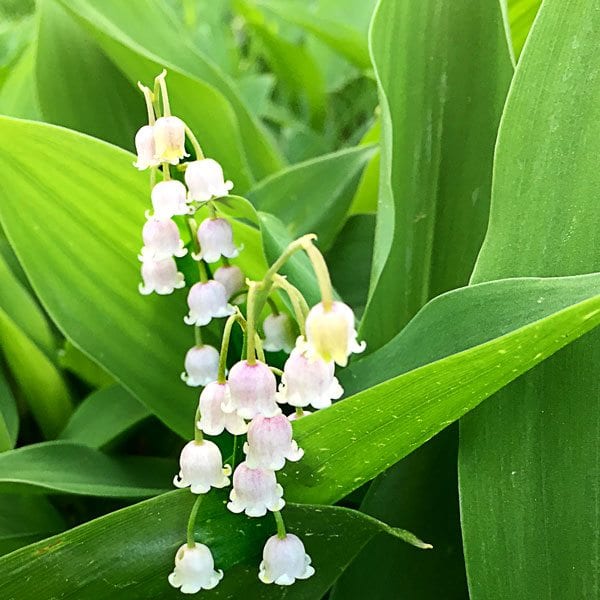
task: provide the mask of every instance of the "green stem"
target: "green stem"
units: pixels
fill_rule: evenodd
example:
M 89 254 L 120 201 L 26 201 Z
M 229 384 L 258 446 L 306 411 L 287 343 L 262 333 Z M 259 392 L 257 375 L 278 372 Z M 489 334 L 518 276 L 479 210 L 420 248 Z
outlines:
M 202 431 L 198 426 L 198 424 L 201 418 L 201 415 L 200 408 L 198 407 L 195 414 L 194 427 L 194 440 L 197 442 L 202 442 L 203 440 L 203 435 Z
M 295 316 L 297 322 L 302 336 L 305 337 L 305 322 L 309 311 L 307 303 L 299 290 L 294 286 L 288 282 L 286 278 L 279 275 L 274 276 L 275 285 L 286 292 L 292 304 Z
M 260 361 L 266 364 L 266 358 L 264 352 L 263 346 L 262 345 L 262 341 L 257 331 L 255 334 L 255 340 L 256 352 L 258 357 Z
M 317 237 L 313 234 L 308 234 L 290 243 L 280 256 L 271 266 L 267 271 L 263 279 L 264 283 L 269 284 L 274 276 L 295 252 L 305 247 L 306 244 L 310 242 Z
M 300 418 L 304 416 L 304 410 L 300 407 L 296 407 L 295 410 L 295 412 L 298 418 Z
M 236 458 L 238 442 L 238 436 L 234 435 L 232 454 L 231 463 L 231 468 L 233 472 L 235 470 L 236 462 Z
M 311 262 L 319 284 L 323 306 L 326 312 L 331 309 L 333 302 L 333 293 L 331 281 L 327 266 L 323 256 L 312 242 L 305 245 L 305 249 Z
M 138 86 L 141 90 L 144 96 L 146 105 L 149 125 L 154 125 L 155 121 L 155 115 L 153 103 L 153 96 L 151 90 L 147 87 L 138 82 Z
M 201 328 L 200 326 L 196 326 L 194 327 L 195 339 L 195 344 L 198 346 L 202 346 L 203 342 Z
M 185 125 L 185 132 L 192 145 L 197 160 L 201 160 L 205 158 L 204 154 L 198 141 L 195 135 L 189 127 L 189 126 Z
M 166 116 L 171 116 L 170 105 L 168 95 L 167 87 L 165 78 L 167 73 L 164 69 L 163 72 L 157 77 L 155 81 L 158 80 L 162 97 L 163 115 Z
M 197 516 L 203 497 L 200 493 L 196 498 L 194 503 L 188 520 L 187 531 L 187 544 L 189 548 L 193 548 L 195 545 L 195 524 Z
M 271 297 L 267 297 L 267 302 L 271 311 L 274 316 L 278 316 L 280 314 L 277 306 L 273 299 Z
M 255 364 L 256 360 L 255 348 L 256 346 L 256 327 L 255 323 L 256 319 L 256 308 L 255 303 L 257 287 L 257 283 L 250 280 L 247 301 L 247 327 L 246 331 L 247 347 L 247 363 L 251 365 Z
M 201 250 L 199 242 L 197 236 L 198 225 L 194 217 L 188 217 L 186 220 L 191 239 L 192 246 L 196 255 L 199 255 Z M 207 270 L 204 261 L 201 259 L 197 261 L 200 281 L 205 284 L 209 279 Z
M 286 531 L 284 521 L 280 511 L 274 511 L 273 514 L 276 522 L 277 528 L 277 534 L 280 539 L 284 539 L 286 536 Z
M 226 369 L 226 364 L 231 333 L 234 323 L 239 319 L 239 315 L 236 311 L 236 313 L 228 317 L 224 327 L 222 342 L 220 351 L 217 382 L 223 385 L 226 381 L 225 373 Z
M 283 370 L 273 366 L 269 366 L 270 370 L 275 374 L 281 377 L 283 374 Z

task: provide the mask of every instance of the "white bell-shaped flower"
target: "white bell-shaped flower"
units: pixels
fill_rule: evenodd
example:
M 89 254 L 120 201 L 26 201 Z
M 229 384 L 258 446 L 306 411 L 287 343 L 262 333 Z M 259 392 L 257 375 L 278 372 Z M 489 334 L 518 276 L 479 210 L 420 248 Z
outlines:
M 228 387 L 226 391 L 226 398 L 223 404 L 223 411 L 231 413 L 236 412 L 241 417 L 249 420 L 258 415 L 262 415 L 270 417 L 277 414 L 281 411 L 277 405 L 276 392 L 277 383 L 275 377 L 267 365 L 259 361 L 249 364 L 245 359 L 235 364 L 231 369 L 228 376 Z
M 278 511 L 284 507 L 283 492 L 282 486 L 277 483 L 275 473 L 271 470 L 259 468 L 254 469 L 250 468 L 243 462 L 238 465 L 233 475 L 233 487 L 230 494 L 230 500 L 226 508 L 235 513 L 245 512 L 248 517 L 263 517 L 267 511 Z
M 218 375 L 219 353 L 215 348 L 209 345 L 198 345 L 191 348 L 186 354 L 184 363 L 185 371 L 181 374 L 181 378 L 187 385 L 192 387 L 205 386 L 212 382 L 216 381 Z
M 155 159 L 161 162 L 167 162 L 174 165 L 178 164 L 180 159 L 188 156 L 185 150 L 185 123 L 177 117 L 173 116 L 165 116 L 157 119 L 154 126 Z
M 295 339 L 293 323 L 288 315 L 284 313 L 276 314 L 272 314 L 268 315 L 263 322 L 263 329 L 265 336 L 263 343 L 264 350 L 271 352 L 277 352 L 282 350 L 289 354 L 294 347 Z
M 173 481 L 174 486 L 180 488 L 190 487 L 191 492 L 195 494 L 202 494 L 208 492 L 211 487 L 220 488 L 228 486 L 231 469 L 229 465 L 223 466 L 221 453 L 217 445 L 207 440 L 189 442 L 183 449 L 180 456 L 180 471 Z
M 186 202 L 186 192 L 185 187 L 180 181 L 174 180 L 165 180 L 157 183 L 153 188 L 151 194 L 151 199 L 154 211 L 154 217 L 158 219 L 170 219 L 172 216 L 190 214 L 191 208 Z M 149 218 L 149 214 L 145 215 Z
M 217 586 L 217 585 L 223 577 L 223 570 L 214 570 L 214 560 L 211 551 L 206 545 L 195 543 L 193 547 L 190 547 L 186 544 L 182 545 L 178 550 L 175 557 L 175 567 L 173 572 L 168 576 L 168 580 L 171 586 L 180 589 L 183 594 L 194 594 L 203 589 L 210 590 Z
M 138 286 L 139 292 L 143 295 L 148 295 L 154 292 L 160 295 L 164 295 L 171 294 L 176 289 L 182 288 L 186 285 L 183 274 L 177 271 L 177 266 L 174 258 L 166 258 L 158 261 L 150 260 L 146 260 L 142 263 L 141 272 L 143 283 Z
M 303 543 L 296 535 L 287 533 L 282 539 L 277 535 L 270 537 L 267 541 L 263 550 L 263 559 L 259 567 L 259 579 L 265 584 L 292 585 L 296 579 L 307 579 L 315 573 L 315 569 L 311 565 L 311 558 L 305 551 Z
M 222 256 L 228 258 L 235 258 L 239 253 L 239 249 L 234 245 L 233 238 L 233 233 L 231 225 L 226 219 L 218 218 L 208 218 L 203 220 L 198 229 L 197 234 L 198 241 L 200 248 L 200 254 L 191 254 L 195 260 L 203 260 L 208 263 L 213 263 L 218 261 Z
M 222 405 L 225 399 L 227 384 L 215 381 L 208 384 L 200 394 L 199 405 L 200 413 L 201 417 L 198 426 L 205 434 L 213 436 L 219 435 L 225 430 L 234 435 L 240 435 L 245 434 L 247 430 L 247 426 L 244 420 L 240 416 L 235 413 L 227 413 L 222 410 Z
M 365 342 L 358 343 L 353 310 L 342 302 L 334 301 L 331 307 L 326 309 L 322 303 L 315 305 L 310 311 L 306 321 L 306 334 L 310 358 L 319 357 L 327 362 L 332 360 L 341 366 L 346 366 L 350 354 L 363 352 L 366 346 Z
M 150 125 L 145 125 L 138 130 L 135 137 L 135 144 L 137 155 L 137 161 L 133 163 L 136 168 L 142 170 L 159 165 L 159 161 L 155 159 L 154 127 Z
M 334 374 L 334 363 L 325 361 L 318 357 L 310 359 L 302 349 L 302 341 L 300 341 L 299 346 L 294 349 L 285 363 L 278 394 L 278 403 L 286 403 L 295 407 L 305 407 L 310 405 L 317 409 L 321 409 L 330 406 L 332 400 L 340 398 L 344 391 Z
M 190 289 L 187 300 L 189 309 L 189 314 L 184 318 L 184 322 L 189 325 L 205 326 L 214 318 L 226 317 L 234 313 L 235 309 L 227 302 L 227 292 L 222 284 L 213 280 L 204 283 L 200 282 L 193 285 Z
M 229 299 L 244 288 L 245 280 L 245 276 L 239 267 L 232 265 L 230 266 L 222 266 L 215 270 L 213 276 L 215 280 L 223 284 L 227 292 L 227 297 Z
M 140 261 L 148 260 L 159 260 L 175 256 L 180 257 L 186 255 L 187 251 L 182 240 L 180 239 L 179 230 L 176 224 L 171 219 L 164 219 L 150 218 L 144 225 L 142 231 L 142 236 L 144 243 L 139 256 Z
M 225 181 L 223 170 L 220 164 L 213 159 L 206 158 L 188 163 L 185 173 L 185 180 L 189 190 L 189 200 L 206 201 L 214 197 L 221 197 L 226 196 L 233 187 L 232 181 Z
M 247 435 L 247 441 L 243 448 L 246 455 L 246 465 L 252 469 L 258 467 L 273 470 L 278 470 L 283 468 L 286 459 L 292 461 L 299 461 L 305 453 L 292 438 L 293 433 L 291 423 L 285 415 L 281 413 L 273 417 L 256 416 L 249 425 Z

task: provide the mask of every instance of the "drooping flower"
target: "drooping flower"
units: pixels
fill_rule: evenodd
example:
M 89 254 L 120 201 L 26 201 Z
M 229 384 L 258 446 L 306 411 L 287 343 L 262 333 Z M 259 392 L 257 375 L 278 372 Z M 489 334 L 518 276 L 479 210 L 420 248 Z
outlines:
M 187 301 L 189 309 L 189 313 L 184 319 L 185 323 L 189 325 L 203 326 L 208 324 L 214 318 L 226 317 L 234 313 L 235 309 L 227 302 L 227 293 L 224 286 L 220 283 L 214 280 L 206 282 L 199 282 L 193 285 L 189 292 Z
M 175 567 L 173 572 L 168 576 L 168 580 L 171 586 L 175 588 L 180 588 L 181 592 L 185 594 L 194 594 L 203 589 L 209 590 L 214 588 L 220 581 L 223 577 L 223 570 L 214 570 L 214 560 L 211 551 L 206 545 L 195 543 L 193 547 L 189 547 L 187 544 L 182 545 L 178 550 L 175 557 Z
M 180 456 L 180 473 L 173 479 L 173 484 L 179 488 L 190 487 L 191 492 L 195 494 L 202 494 L 208 492 L 211 487 L 220 488 L 228 486 L 231 469 L 229 465 L 223 466 L 221 453 L 217 445 L 207 440 L 192 441 L 185 445 Z
M 235 413 L 227 413 L 222 410 L 222 403 L 224 402 L 227 384 L 214 381 L 208 384 L 200 394 L 199 405 L 201 417 L 198 426 L 205 434 L 213 436 L 219 435 L 225 430 L 234 435 L 240 435 L 246 433 L 247 429 L 247 425 L 243 419 Z
M 142 263 L 141 272 L 143 283 L 138 286 L 139 292 L 143 295 L 148 295 L 154 292 L 160 295 L 166 295 L 171 293 L 176 289 L 183 288 L 185 283 L 183 274 L 177 271 L 177 266 L 174 258 L 166 258 L 158 261 L 152 260 L 146 260 Z
M 266 317 L 263 322 L 263 329 L 265 336 L 263 343 L 264 350 L 271 352 L 277 352 L 282 350 L 288 353 L 294 348 L 295 338 L 293 325 L 291 320 L 288 315 L 284 313 L 278 314 L 271 314 Z
M 276 381 L 275 377 L 267 365 L 259 360 L 250 365 L 246 359 L 235 364 L 231 369 L 228 376 L 228 385 L 225 402 L 223 404 L 223 410 L 230 413 L 235 412 L 241 417 L 248 420 L 260 415 L 271 417 L 281 412 L 276 401 Z
M 365 342 L 358 343 L 353 311 L 350 307 L 340 301 L 334 301 L 329 309 L 321 303 L 315 305 L 310 311 L 306 321 L 306 334 L 308 346 L 309 357 L 317 356 L 327 362 L 332 360 L 341 366 L 346 366 L 350 354 L 363 352 L 366 346 Z
M 192 347 L 186 354 L 184 363 L 185 371 L 181 374 L 181 378 L 187 385 L 192 387 L 205 386 L 210 383 L 216 381 L 218 375 L 219 353 L 214 347 L 205 344 Z
M 175 180 L 159 181 L 153 188 L 151 194 L 151 199 L 154 211 L 154 217 L 157 219 L 169 219 L 176 215 L 181 215 L 190 214 L 191 208 L 186 202 L 186 193 L 185 186 L 179 181 Z
M 171 219 L 164 219 L 150 218 L 144 225 L 142 231 L 142 236 L 144 243 L 139 258 L 143 261 L 148 259 L 153 260 L 159 260 L 175 256 L 180 258 L 188 252 L 180 238 L 179 231 L 176 224 Z
M 137 155 L 137 161 L 133 164 L 137 169 L 142 170 L 159 165 L 159 161 L 155 159 L 154 129 L 152 125 L 145 125 L 138 130 L 135 137 L 135 144 Z
M 221 197 L 226 196 L 233 187 L 232 181 L 225 181 L 222 167 L 218 162 L 213 159 L 207 158 L 188 163 L 185 173 L 185 180 L 189 190 L 189 200 L 206 201 L 214 197 Z
M 233 487 L 230 494 L 230 500 L 226 508 L 235 513 L 245 512 L 248 517 L 260 517 L 265 515 L 267 510 L 274 511 L 281 510 L 285 504 L 283 497 L 283 488 L 277 483 L 275 473 L 271 470 L 259 468 L 254 469 L 250 468 L 243 462 L 238 465 L 233 475 Z
M 223 284 L 227 292 L 228 299 L 244 288 L 245 278 L 243 273 L 239 267 L 232 265 L 230 266 L 222 266 L 215 270 L 213 276 L 215 280 Z
M 293 433 L 291 423 L 285 415 L 281 413 L 272 417 L 256 416 L 249 425 L 247 439 L 243 449 L 246 454 L 246 465 L 252 469 L 258 467 L 273 470 L 278 470 L 283 468 L 286 459 L 292 461 L 299 461 L 305 453 L 292 438 Z
M 182 120 L 175 116 L 165 116 L 157 119 L 154 126 L 155 159 L 161 162 L 167 162 L 174 165 L 178 164 L 180 159 L 188 156 L 185 150 L 185 124 Z
M 208 218 L 203 220 L 198 229 L 197 234 L 198 241 L 200 248 L 200 253 L 192 255 L 195 260 L 203 259 L 206 263 L 213 263 L 218 261 L 222 256 L 228 258 L 235 258 L 239 253 L 239 249 L 234 245 L 232 228 L 230 224 L 226 219 L 218 218 Z
M 292 585 L 296 579 L 307 579 L 315 573 L 315 569 L 311 565 L 311 558 L 305 551 L 303 543 L 296 535 L 287 533 L 283 539 L 275 535 L 268 539 L 263 550 L 263 559 L 259 567 L 259 579 L 265 584 Z
M 326 362 L 318 357 L 310 359 L 302 348 L 303 344 L 301 340 L 299 345 L 293 350 L 285 364 L 278 395 L 278 403 L 286 403 L 295 407 L 305 407 L 310 405 L 317 409 L 325 408 L 331 405 L 331 401 L 340 398 L 344 391 L 334 374 L 334 365 L 332 361 Z

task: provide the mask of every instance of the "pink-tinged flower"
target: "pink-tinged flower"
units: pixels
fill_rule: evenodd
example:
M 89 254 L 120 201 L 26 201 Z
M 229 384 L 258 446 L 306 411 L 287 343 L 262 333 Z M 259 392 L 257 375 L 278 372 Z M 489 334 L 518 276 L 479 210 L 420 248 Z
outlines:
M 283 488 L 277 483 L 275 473 L 270 470 L 260 468 L 254 469 L 249 468 L 246 463 L 242 462 L 237 467 L 233 476 L 233 487 L 230 494 L 230 501 L 227 505 L 228 509 L 235 513 L 243 512 L 250 517 L 263 517 L 268 510 L 275 511 L 281 510 L 285 504 L 283 497 Z
M 196 543 L 191 549 L 187 544 L 182 545 L 178 550 L 175 557 L 175 567 L 173 572 L 168 576 L 168 580 L 171 586 L 175 588 L 180 588 L 181 592 L 185 594 L 194 594 L 203 589 L 210 590 L 217 586 L 217 585 L 223 577 L 223 570 L 214 570 L 214 560 L 210 549 L 205 545 Z
M 233 187 L 232 181 L 225 181 L 222 167 L 218 162 L 213 159 L 208 158 L 189 162 L 185 172 L 185 180 L 189 190 L 189 200 L 206 201 L 214 197 L 221 197 L 226 196 Z
M 271 417 L 281 412 L 276 401 L 276 381 L 275 377 L 267 365 L 259 361 L 251 365 L 245 360 L 237 363 L 230 370 L 228 378 L 228 388 L 226 392 L 226 399 L 223 405 L 223 410 L 230 413 L 235 412 L 241 417 L 248 420 L 260 415 Z
M 190 214 L 191 208 L 186 202 L 185 193 L 186 195 L 185 186 L 179 181 L 175 180 L 159 181 L 153 188 L 151 194 L 151 199 L 154 211 L 154 217 L 158 219 L 169 219 L 176 215 L 181 215 Z
M 261 468 L 276 470 L 283 468 L 286 459 L 292 461 L 299 461 L 305 453 L 292 438 L 293 433 L 291 424 L 287 417 L 281 413 L 273 417 L 256 416 L 251 422 L 248 428 L 247 442 L 243 445 L 246 456 L 246 463 L 249 468 Z
M 231 469 L 229 465 L 223 466 L 221 453 L 217 445 L 207 440 L 201 441 L 192 441 L 185 445 L 180 456 L 180 471 L 173 481 L 175 487 L 181 488 L 190 487 L 191 493 L 198 494 L 207 493 L 211 487 L 220 488 L 228 486 Z
M 154 167 L 159 165 L 159 161 L 155 159 L 154 127 L 150 125 L 145 125 L 138 130 L 135 137 L 135 144 L 137 155 L 137 160 L 133 165 L 140 170 L 144 170 L 150 167 Z
M 327 362 L 332 360 L 341 366 L 346 366 L 350 354 L 363 352 L 366 346 L 365 342 L 358 343 L 353 310 L 344 303 L 336 301 L 327 310 L 322 303 L 315 305 L 310 311 L 306 321 L 306 333 L 309 353 L 309 357 L 318 357 Z
M 198 345 L 191 348 L 186 354 L 184 363 L 185 371 L 181 374 L 181 378 L 187 385 L 192 387 L 205 386 L 210 383 L 216 381 L 218 375 L 219 353 L 215 348 L 209 345 Z
M 173 116 L 164 116 L 156 120 L 154 127 L 155 159 L 161 162 L 167 162 L 174 165 L 178 164 L 180 159 L 188 156 L 185 150 L 185 123 L 177 117 Z
M 193 285 L 190 289 L 187 300 L 189 309 L 189 314 L 184 318 L 184 322 L 189 325 L 203 326 L 208 324 L 214 318 L 226 317 L 234 313 L 235 309 L 227 302 L 227 294 L 223 285 L 217 281 L 211 280 L 204 283 L 200 282 Z
M 287 314 L 282 313 L 277 315 L 271 314 L 266 317 L 263 322 L 263 329 L 265 336 L 263 343 L 264 350 L 271 352 L 277 352 L 282 350 L 289 354 L 294 347 L 295 339 L 293 323 Z
M 294 349 L 285 364 L 278 395 L 278 403 L 286 403 L 295 407 L 305 407 L 310 405 L 317 409 L 325 408 L 331 405 L 331 401 L 342 396 L 343 390 L 334 374 L 334 363 L 325 361 L 318 357 L 310 359 L 302 349 L 302 341 L 299 346 Z
M 159 260 L 175 256 L 181 257 L 188 253 L 180 237 L 177 225 L 171 219 L 164 219 L 150 218 L 144 225 L 142 231 L 142 235 L 144 243 L 139 258 L 141 261 L 148 260 Z
M 236 266 L 232 265 L 230 266 L 222 266 L 217 269 L 216 270 L 213 275 L 214 279 L 222 283 L 226 290 L 228 299 L 244 288 L 245 280 L 244 273 Z
M 275 535 L 268 539 L 263 550 L 263 559 L 259 567 L 259 579 L 265 584 L 292 585 L 296 579 L 307 579 L 315 573 L 315 569 L 311 565 L 311 558 L 305 551 L 302 541 L 293 534 L 287 534 L 282 538 Z
M 233 233 L 231 225 L 226 219 L 218 218 L 208 218 L 203 220 L 198 229 L 197 234 L 198 241 L 200 248 L 200 253 L 192 255 L 195 260 L 203 259 L 206 263 L 213 263 L 218 261 L 222 256 L 228 258 L 235 258 L 239 253 L 239 249 L 233 244 Z
M 183 288 L 185 283 L 183 274 L 177 271 L 177 266 L 174 258 L 168 258 L 157 261 L 146 260 L 142 263 L 141 272 L 143 283 L 138 286 L 139 292 L 143 295 L 148 295 L 154 292 L 160 295 L 164 295 L 171 294 L 176 289 Z
M 205 434 L 213 436 L 219 435 L 225 430 L 234 435 L 240 435 L 246 433 L 247 429 L 247 425 L 243 419 L 235 413 L 227 413 L 222 410 L 222 403 L 224 403 L 227 384 L 214 381 L 206 386 L 200 395 L 199 404 L 201 418 L 197 425 Z

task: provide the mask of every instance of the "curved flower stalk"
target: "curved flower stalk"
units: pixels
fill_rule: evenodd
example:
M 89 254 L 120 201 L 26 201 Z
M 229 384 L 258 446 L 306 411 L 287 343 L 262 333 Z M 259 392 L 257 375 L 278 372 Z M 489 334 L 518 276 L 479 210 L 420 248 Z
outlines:
M 281 511 L 285 508 L 284 490 L 276 477 L 287 461 L 300 461 L 305 453 L 293 438 L 293 422 L 312 413 L 304 408 L 324 409 L 344 393 L 335 375 L 335 365 L 345 366 L 351 354 L 364 351 L 364 343 L 358 343 L 352 309 L 334 298 L 327 267 L 310 234 L 292 242 L 259 281 L 246 280 L 241 269 L 228 261 L 237 258 L 242 248 L 235 245 L 233 224 L 223 215 L 221 200 L 233 187 L 218 162 L 204 156 L 200 144 L 183 120 L 171 114 L 164 71 L 156 79 L 153 91 L 140 84 L 146 100 L 149 122 L 138 131 L 135 141 L 138 155 L 135 168 L 150 170 L 152 215 L 148 211 L 142 233 L 144 245 L 139 255 L 143 282 L 140 294 L 169 294 L 187 285 L 188 314 L 182 317 L 194 330 L 194 342 L 185 355 L 182 381 L 190 387 L 202 387 L 193 421 L 193 439 L 184 446 L 179 457 L 180 469 L 173 482 L 177 488 L 187 488 L 197 497 L 188 521 L 187 541 L 176 553 L 174 570 L 168 577 L 169 584 L 187 594 L 216 587 L 224 574 L 216 566 L 210 548 L 196 540 L 195 525 L 203 496 L 213 488 L 228 487 L 233 474 L 227 509 L 256 519 L 272 512 L 278 532 L 266 540 L 257 577 L 266 584 L 289 585 L 313 575 L 315 570 L 299 536 L 287 532 Z M 307 253 L 319 284 L 322 301 L 310 309 L 300 291 L 278 273 L 288 259 L 298 251 Z M 203 328 L 215 319 L 225 318 L 220 350 L 203 342 Z M 219 446 L 203 437 L 225 434 L 235 435 L 231 465 L 225 464 Z M 189 252 L 197 262 L 197 276 L 186 282 L 175 261 Z M 229 342 L 235 324 L 242 328 L 244 356 L 229 357 Z M 269 365 L 264 352 L 290 352 L 282 372 Z M 242 448 L 246 459 L 236 467 L 238 436 L 248 434 Z M 291 315 L 281 309 L 281 292 L 287 296 L 292 308 Z M 187 227 L 191 247 L 185 245 L 179 234 L 180 227 Z M 193 161 L 179 163 L 187 157 L 186 138 L 193 149 Z M 233 364 L 227 374 L 227 362 L 232 358 Z M 176 177 L 183 171 L 185 183 Z M 259 336 L 259 324 L 265 339 Z

